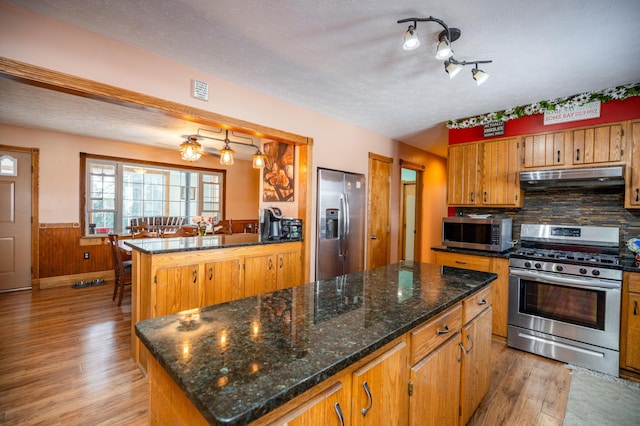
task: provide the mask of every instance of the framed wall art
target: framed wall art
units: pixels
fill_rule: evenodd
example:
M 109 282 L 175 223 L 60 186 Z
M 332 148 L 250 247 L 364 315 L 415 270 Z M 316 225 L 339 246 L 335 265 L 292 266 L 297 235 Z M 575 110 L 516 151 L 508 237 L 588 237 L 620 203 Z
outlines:
M 274 141 L 265 143 L 263 149 L 266 157 L 265 166 L 263 170 L 263 202 L 294 202 L 295 150 L 295 146 L 288 144 Z

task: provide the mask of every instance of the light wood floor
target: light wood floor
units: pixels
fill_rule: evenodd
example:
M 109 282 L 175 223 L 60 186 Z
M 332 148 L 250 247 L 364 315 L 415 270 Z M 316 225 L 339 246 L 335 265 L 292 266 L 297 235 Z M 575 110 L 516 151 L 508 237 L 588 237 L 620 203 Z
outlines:
M 148 425 L 148 382 L 129 357 L 130 298 L 127 292 L 121 308 L 111 301 L 112 284 L 80 289 L 63 288 L 0 294 L 0 425 Z M 560 363 L 508 348 L 504 344 L 494 343 L 492 350 L 492 376 L 491 389 L 470 421 L 469 426 L 500 425 L 563 425 L 571 374 Z

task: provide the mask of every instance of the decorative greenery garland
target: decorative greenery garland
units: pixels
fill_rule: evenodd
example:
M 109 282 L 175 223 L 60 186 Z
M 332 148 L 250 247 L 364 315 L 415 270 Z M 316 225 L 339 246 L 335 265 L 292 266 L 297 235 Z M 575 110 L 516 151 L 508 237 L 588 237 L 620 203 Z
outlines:
M 595 101 L 608 102 L 612 100 L 623 100 L 630 97 L 636 96 L 640 96 L 640 83 L 637 83 L 614 87 L 597 92 L 584 93 L 566 97 L 515 107 L 500 111 L 458 120 L 450 120 L 445 123 L 449 129 L 460 129 L 469 128 L 486 124 L 493 121 L 507 121 L 531 115 L 543 113 L 546 111 L 554 111 L 557 107 L 568 108 L 581 106 L 590 102 Z

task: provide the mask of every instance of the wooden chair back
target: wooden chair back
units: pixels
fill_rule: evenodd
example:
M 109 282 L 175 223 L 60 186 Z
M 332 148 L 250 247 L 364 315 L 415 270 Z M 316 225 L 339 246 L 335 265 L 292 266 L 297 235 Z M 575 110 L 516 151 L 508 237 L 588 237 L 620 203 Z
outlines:
M 112 298 L 114 301 L 118 291 L 120 292 L 118 302 L 118 306 L 120 306 L 122 301 L 124 290 L 124 286 L 132 283 L 131 263 L 130 260 L 127 265 L 123 259 L 123 255 L 118 243 L 118 238 L 117 234 L 108 234 L 109 244 L 110 244 L 115 273 L 114 292 Z

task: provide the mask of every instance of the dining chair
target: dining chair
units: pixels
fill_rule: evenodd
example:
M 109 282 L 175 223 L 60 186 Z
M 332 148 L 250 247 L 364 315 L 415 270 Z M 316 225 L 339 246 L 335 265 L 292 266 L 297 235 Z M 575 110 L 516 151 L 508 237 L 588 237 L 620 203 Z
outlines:
M 165 238 L 184 237 L 188 237 L 197 236 L 198 232 L 197 228 L 196 227 L 188 226 L 184 226 L 180 228 L 179 228 L 174 232 L 170 233 L 166 232 L 162 234 L 162 237 Z
M 153 232 L 145 229 L 138 232 L 134 232 L 132 233 L 132 237 L 133 239 L 146 238 L 155 238 L 160 237 L 159 233 L 157 232 Z
M 118 243 L 118 238 L 117 234 L 108 234 L 109 242 L 110 243 L 115 275 L 114 290 L 112 298 L 114 301 L 119 291 L 118 302 L 118 306 L 121 306 L 125 285 L 130 285 L 132 282 L 132 261 L 123 261 L 123 255 Z

